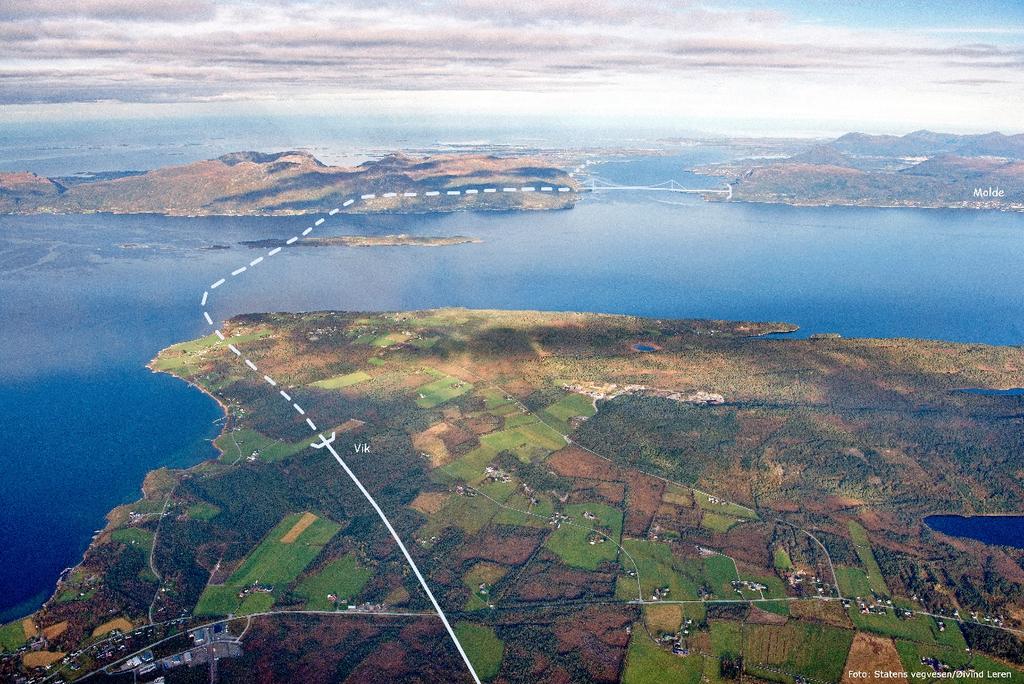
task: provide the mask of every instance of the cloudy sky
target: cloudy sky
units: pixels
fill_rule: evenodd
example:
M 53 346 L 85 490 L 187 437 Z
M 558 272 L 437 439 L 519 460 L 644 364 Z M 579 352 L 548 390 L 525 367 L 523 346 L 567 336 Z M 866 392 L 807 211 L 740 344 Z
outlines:
M 924 127 L 969 131 L 1024 130 L 1024 4 L 1016 0 L 963 2 L 824 0 L 705 0 L 453 0 L 411 1 L 345 0 L 340 2 L 172 0 L 1 0 L 0 5 L 0 116 L 8 120 L 244 112 L 248 111 L 326 113 L 427 113 L 464 116 L 547 116 L 643 123 L 670 120 L 706 129 L 734 130 L 908 130 Z

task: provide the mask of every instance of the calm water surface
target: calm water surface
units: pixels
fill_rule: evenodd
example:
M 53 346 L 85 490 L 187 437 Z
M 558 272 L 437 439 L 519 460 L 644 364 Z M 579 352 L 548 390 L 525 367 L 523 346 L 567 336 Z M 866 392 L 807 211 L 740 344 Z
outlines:
M 596 311 L 654 316 L 786 321 L 801 325 L 801 334 L 837 332 L 847 336 L 909 336 L 1003 344 L 1024 342 L 1023 216 L 990 212 L 825 208 L 706 203 L 683 195 L 588 196 L 576 209 L 555 212 L 463 214 L 432 216 L 337 218 L 324 234 L 471 235 L 485 242 L 439 248 L 293 248 L 217 289 L 211 312 L 220 318 L 247 311 L 335 309 L 386 310 L 450 306 Z M 145 472 L 160 465 L 185 465 L 210 456 L 220 411 L 212 401 L 184 384 L 146 370 L 144 364 L 163 346 L 204 332 L 197 301 L 205 286 L 260 253 L 237 245 L 242 240 L 289 236 L 309 222 L 301 218 L 172 218 L 148 216 L 0 217 L 0 420 L 6 431 L 0 446 L 0 549 L 0 619 L 28 611 L 51 590 L 58 572 L 76 562 L 110 507 L 136 498 Z M 620 180 L 658 181 L 670 177 L 706 185 L 716 182 L 680 173 L 682 160 L 669 158 L 599 166 L 599 175 Z
M 972 516 L 944 515 L 936 515 L 925 518 L 925 523 L 933 529 L 951 536 L 973 539 L 988 544 L 1024 548 L 1024 515 Z

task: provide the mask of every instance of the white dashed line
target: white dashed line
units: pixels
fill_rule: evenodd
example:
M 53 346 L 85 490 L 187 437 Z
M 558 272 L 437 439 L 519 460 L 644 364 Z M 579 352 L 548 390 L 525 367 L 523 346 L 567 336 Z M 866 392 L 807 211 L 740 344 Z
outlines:
M 489 194 L 499 192 L 498 188 L 491 187 L 482 189 L 472 188 L 464 190 L 445 190 L 446 196 Z M 213 320 L 205 309 L 210 291 L 227 282 L 224 277 L 209 285 L 209 290 L 203 292 L 200 305 L 204 307 L 203 315 L 209 325 L 213 326 Z M 480 681 L 454 633 L 449 627 L 449 631 L 475 682 Z M 252 371 L 258 372 L 258 366 L 250 359 L 245 357 L 237 347 L 230 343 L 226 346 L 232 353 L 241 358 Z M 231 272 L 231 276 L 237 276 L 265 260 L 263 256 L 253 259 L 248 266 L 243 266 Z M 359 482 L 333 450 L 329 447 L 332 453 L 376 508 L 375 503 Z M 500 192 L 510 193 L 537 191 L 535 186 L 503 187 Z M 447 621 L 439 605 L 434 601 L 426 582 L 420 577 L 421 583 L 431 598 L 436 609 L 447 626 Z M 378 513 L 404 551 L 404 547 L 385 516 L 378 506 Z M 325 218 L 320 218 L 302 232 L 303 236 L 311 234 L 315 226 L 324 224 Z M 274 388 L 278 384 L 270 375 L 263 375 L 263 380 Z M 438 197 L 442 191 L 432 190 L 421 193 L 426 197 Z M 306 416 L 305 421 L 312 431 L 316 432 L 318 428 L 311 418 Z M 298 403 L 291 403 L 294 410 L 303 417 L 306 413 Z M 268 251 L 266 256 L 273 256 L 282 251 L 282 247 L 278 246 Z M 420 193 L 413 191 L 401 192 L 402 197 L 417 197 Z M 291 245 L 299 241 L 299 236 L 292 236 L 285 241 L 285 245 Z M 278 392 L 286 401 L 292 402 L 292 397 L 283 389 Z M 359 196 L 363 200 L 371 200 L 377 198 L 376 194 L 370 193 Z M 342 203 L 341 207 L 348 207 L 354 204 L 356 200 L 351 198 Z M 382 197 L 389 198 L 398 197 L 398 192 L 385 192 Z M 419 577 L 419 571 L 406 551 L 406 557 Z M 544 186 L 539 189 L 543 192 L 554 192 L 554 186 Z M 557 187 L 557 192 L 571 192 L 572 187 Z M 215 333 L 220 340 L 226 340 L 220 329 L 215 329 Z M 331 216 L 336 215 L 341 210 L 336 207 L 327 213 Z M 330 442 L 321 436 L 326 441 L 319 446 L 328 446 Z

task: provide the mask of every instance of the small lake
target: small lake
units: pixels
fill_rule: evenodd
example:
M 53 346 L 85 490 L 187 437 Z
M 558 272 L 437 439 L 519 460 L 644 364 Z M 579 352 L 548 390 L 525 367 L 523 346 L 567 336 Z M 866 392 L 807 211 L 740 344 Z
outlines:
M 990 515 L 980 516 L 934 515 L 925 518 L 924 523 L 936 531 L 955 537 L 971 539 L 993 545 L 1024 548 L 1024 515 Z

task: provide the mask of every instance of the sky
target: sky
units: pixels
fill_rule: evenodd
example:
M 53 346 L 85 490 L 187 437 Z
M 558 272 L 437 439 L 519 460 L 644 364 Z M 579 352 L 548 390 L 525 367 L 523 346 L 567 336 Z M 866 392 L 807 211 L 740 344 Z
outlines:
M 668 123 L 708 131 L 743 133 L 907 132 L 924 127 L 963 132 L 1022 132 L 1024 93 L 1024 3 L 1015 0 L 970 2 L 823 0 L 705 0 L 426 0 L 312 2 L 297 0 L 3 0 L 0 4 L 0 119 L 10 122 L 251 113 L 322 115 L 550 118 L 643 127 Z

